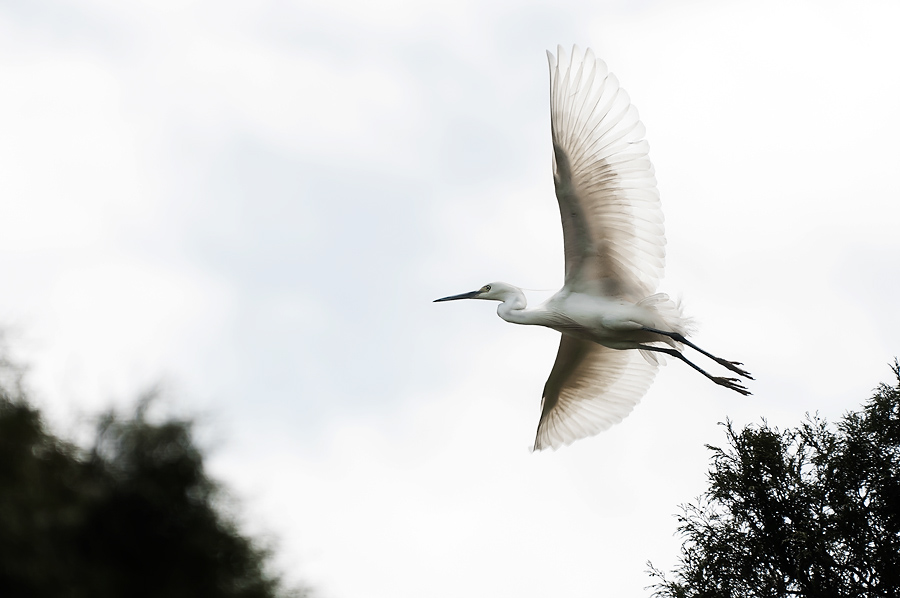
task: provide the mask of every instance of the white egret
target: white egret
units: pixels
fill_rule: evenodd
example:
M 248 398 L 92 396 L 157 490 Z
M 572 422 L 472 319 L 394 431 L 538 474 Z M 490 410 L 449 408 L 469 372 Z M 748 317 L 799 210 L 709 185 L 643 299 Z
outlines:
M 607 429 L 627 416 L 647 390 L 659 364 L 657 354 L 666 354 L 681 360 L 717 384 L 745 395 L 750 394 L 738 378 L 713 376 L 682 355 L 683 345 L 691 347 L 739 376 L 752 379 L 739 362 L 728 361 L 708 353 L 686 339 L 689 320 L 682 314 L 681 305 L 655 290 L 664 271 L 665 237 L 659 198 L 643 126 L 628 96 L 602 60 L 596 59 L 590 49 L 582 56 L 575 46 L 570 59 L 560 45 L 557 57 L 548 51 L 551 88 L 551 124 L 554 180 L 564 234 L 565 276 L 563 288 L 540 306 L 528 310 L 523 290 L 502 282 L 489 283 L 479 290 L 435 300 L 481 299 L 499 301 L 498 315 L 508 322 L 553 328 L 562 334 L 556 361 L 543 390 L 542 411 L 533 449 L 557 448 Z

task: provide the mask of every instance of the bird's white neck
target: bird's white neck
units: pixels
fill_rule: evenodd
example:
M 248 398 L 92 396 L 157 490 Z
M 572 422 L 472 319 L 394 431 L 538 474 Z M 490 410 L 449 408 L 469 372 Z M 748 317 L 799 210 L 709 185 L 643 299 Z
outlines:
M 520 289 L 516 289 L 507 294 L 503 301 L 497 308 L 497 312 L 500 317 L 506 321 L 518 324 L 530 324 L 534 323 L 530 311 L 526 310 L 527 302 L 525 295 Z

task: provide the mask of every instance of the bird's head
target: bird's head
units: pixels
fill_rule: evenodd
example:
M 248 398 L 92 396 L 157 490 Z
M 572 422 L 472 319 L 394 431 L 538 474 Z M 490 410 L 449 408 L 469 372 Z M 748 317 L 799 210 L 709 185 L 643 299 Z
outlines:
M 492 282 L 475 291 L 460 294 L 437 299 L 433 302 L 439 302 L 463 299 L 477 299 L 492 300 L 504 302 L 511 297 L 516 296 L 522 296 L 521 289 L 503 282 Z

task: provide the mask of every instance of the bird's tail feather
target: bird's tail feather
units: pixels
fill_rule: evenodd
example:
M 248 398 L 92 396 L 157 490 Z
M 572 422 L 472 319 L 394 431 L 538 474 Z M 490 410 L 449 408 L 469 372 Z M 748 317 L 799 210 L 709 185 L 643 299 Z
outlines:
M 684 336 L 689 336 L 693 334 L 695 330 L 695 323 L 693 319 L 684 315 L 682 302 L 680 298 L 676 300 L 671 299 L 666 293 L 657 293 L 641 300 L 637 305 L 652 307 L 659 316 L 665 325 L 660 327 L 662 329 L 678 333 Z
M 686 337 L 694 333 L 695 327 L 693 319 L 684 315 L 681 299 L 673 300 L 665 293 L 658 293 L 642 299 L 637 305 L 653 308 L 660 320 L 658 327 L 659 329 L 678 333 Z M 664 365 L 662 354 L 656 352 L 641 350 L 642 355 L 646 361 L 654 365 Z M 681 349 L 681 344 L 671 339 L 665 339 L 666 343 L 677 349 Z

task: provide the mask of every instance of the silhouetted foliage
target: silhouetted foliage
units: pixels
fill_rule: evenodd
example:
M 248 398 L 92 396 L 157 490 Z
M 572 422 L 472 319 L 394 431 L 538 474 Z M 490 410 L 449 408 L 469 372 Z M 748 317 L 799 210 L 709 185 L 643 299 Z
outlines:
M 28 404 L 19 380 L 7 362 L 0 380 L 0 597 L 104 598 L 139 597 L 194 598 L 264 598 L 300 595 L 298 590 L 286 590 L 277 576 L 268 572 L 269 553 L 241 533 L 218 506 L 221 492 L 205 473 L 202 453 L 194 443 L 191 421 L 172 420 L 154 424 L 145 417 L 147 402 L 140 403 L 134 417 L 122 418 L 110 413 L 101 418 L 93 448 L 84 451 L 55 437 L 45 427 L 37 410 Z
M 661 580 L 655 587 L 655 596 L 676 598 L 831 597 L 884 597 L 900 595 L 900 365 L 895 361 L 896 388 L 882 384 L 859 412 L 846 413 L 833 431 L 820 417 L 809 417 L 799 428 L 782 431 L 764 424 L 735 431 L 730 422 L 725 425 L 729 448 L 707 447 L 713 452 L 709 490 L 695 503 L 683 507 L 678 529 L 685 537 L 679 564 L 671 581 L 651 565 L 651 573 Z

